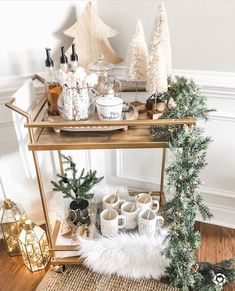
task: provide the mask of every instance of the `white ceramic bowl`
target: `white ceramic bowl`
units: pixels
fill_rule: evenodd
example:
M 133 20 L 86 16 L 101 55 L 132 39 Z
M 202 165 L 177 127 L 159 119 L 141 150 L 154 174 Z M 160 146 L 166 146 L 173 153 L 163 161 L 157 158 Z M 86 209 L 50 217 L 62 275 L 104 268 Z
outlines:
M 122 116 L 122 113 L 123 101 L 121 98 L 113 96 L 109 96 L 111 97 L 98 97 L 96 100 L 96 104 L 98 115 L 100 120 L 120 120 Z

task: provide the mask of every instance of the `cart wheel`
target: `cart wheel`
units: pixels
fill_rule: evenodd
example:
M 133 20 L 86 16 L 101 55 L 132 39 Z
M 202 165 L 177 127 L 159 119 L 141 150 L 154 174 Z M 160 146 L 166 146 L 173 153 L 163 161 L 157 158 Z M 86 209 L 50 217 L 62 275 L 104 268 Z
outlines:
M 59 266 L 54 266 L 53 268 L 56 273 L 63 273 L 64 272 L 66 268 L 65 265 L 57 265 Z

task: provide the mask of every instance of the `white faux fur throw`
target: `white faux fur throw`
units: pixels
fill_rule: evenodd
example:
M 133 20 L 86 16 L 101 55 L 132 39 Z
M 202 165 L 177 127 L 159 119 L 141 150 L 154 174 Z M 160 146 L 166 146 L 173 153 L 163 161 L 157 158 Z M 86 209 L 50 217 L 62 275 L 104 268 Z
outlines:
M 121 233 L 113 237 L 107 238 L 103 237 L 93 240 L 80 239 L 80 248 L 79 253 L 85 260 L 85 265 L 92 270 L 99 273 L 116 274 L 120 276 L 138 279 L 141 278 L 151 278 L 158 279 L 164 275 L 167 264 L 167 260 L 161 253 L 163 249 L 163 242 L 166 232 L 159 229 L 154 237 L 141 236 L 137 233 L 129 234 L 125 233 Z

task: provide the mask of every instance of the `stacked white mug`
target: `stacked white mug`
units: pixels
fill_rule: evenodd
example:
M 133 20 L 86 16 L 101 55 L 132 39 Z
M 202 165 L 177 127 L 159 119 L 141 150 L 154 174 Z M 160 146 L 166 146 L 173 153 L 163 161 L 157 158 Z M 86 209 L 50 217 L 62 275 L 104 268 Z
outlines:
M 119 229 L 122 228 L 124 228 L 126 225 L 126 220 L 124 216 L 122 215 L 118 215 L 118 212 L 114 209 L 106 209 L 102 211 L 101 216 L 101 231 L 102 235 L 107 236 L 112 236 L 117 234 Z
M 152 236 L 155 234 L 157 225 L 158 226 L 162 226 L 164 222 L 164 218 L 161 216 L 157 216 L 156 212 L 150 208 L 146 208 L 142 210 L 141 210 L 139 214 L 138 227 L 138 231 L 140 235 L 143 235 Z
M 139 208 L 138 207 L 135 202 L 126 202 L 121 205 L 121 214 L 125 216 L 126 220 L 126 229 L 134 229 L 137 227 L 138 223 Z
M 125 202 L 125 200 L 121 199 L 120 198 L 118 195 L 113 194 L 109 194 L 105 196 L 104 196 L 102 201 L 103 205 L 103 209 L 114 209 L 118 211 L 120 207 L 121 204 Z
M 164 217 L 157 215 L 159 208 L 159 201 L 153 198 L 150 194 L 145 193 L 141 193 L 136 196 L 135 202 L 127 202 L 124 200 L 120 199 L 118 195 L 107 195 L 103 197 L 103 210 L 101 213 L 101 231 L 102 235 L 107 236 L 111 236 L 117 234 L 120 228 L 125 228 L 129 230 L 134 229 L 138 227 L 138 231 L 140 235 L 154 236 L 157 226 L 161 227 L 164 223 Z M 121 209 L 121 215 L 118 214 L 119 209 Z

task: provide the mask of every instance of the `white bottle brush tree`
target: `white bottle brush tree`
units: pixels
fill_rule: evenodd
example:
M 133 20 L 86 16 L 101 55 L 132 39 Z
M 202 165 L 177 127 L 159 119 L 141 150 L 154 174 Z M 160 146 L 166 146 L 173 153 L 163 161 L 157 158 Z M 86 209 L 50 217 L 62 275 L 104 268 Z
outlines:
M 126 73 L 128 80 L 133 81 L 135 82 L 136 88 L 136 100 L 137 98 L 137 82 L 140 81 L 145 81 L 147 80 L 148 58 L 148 53 L 143 26 L 140 20 L 138 20 L 134 31 L 133 37 L 130 43 L 128 48 L 126 60 L 126 64 L 127 68 Z
M 168 86 L 167 77 L 171 72 L 171 50 L 169 32 L 166 13 L 165 8 L 162 1 L 159 7 L 159 15 L 155 19 L 153 28 L 150 42 L 149 55 L 149 64 L 148 68 L 146 89 L 156 100 L 162 93 L 168 91 Z
M 134 81 L 145 81 L 147 78 L 148 55 L 147 47 L 144 32 L 142 24 L 140 20 L 138 20 L 135 28 L 133 37 L 130 43 L 128 48 L 126 61 L 127 67 L 127 76 L 129 80 Z

